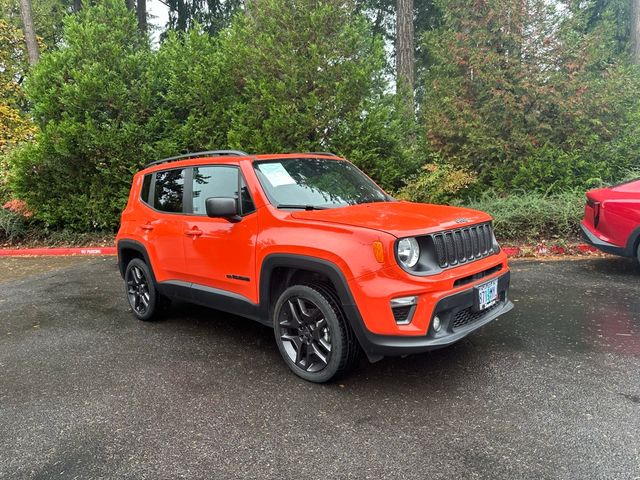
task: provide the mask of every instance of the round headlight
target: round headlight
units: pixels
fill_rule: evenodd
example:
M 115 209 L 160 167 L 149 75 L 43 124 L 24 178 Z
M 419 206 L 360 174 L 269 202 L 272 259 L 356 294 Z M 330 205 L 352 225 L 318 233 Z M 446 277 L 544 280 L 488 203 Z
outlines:
M 399 241 L 397 245 L 397 253 L 398 259 L 403 266 L 409 268 L 414 267 L 417 263 L 419 258 L 420 252 L 419 244 L 415 238 L 404 238 Z

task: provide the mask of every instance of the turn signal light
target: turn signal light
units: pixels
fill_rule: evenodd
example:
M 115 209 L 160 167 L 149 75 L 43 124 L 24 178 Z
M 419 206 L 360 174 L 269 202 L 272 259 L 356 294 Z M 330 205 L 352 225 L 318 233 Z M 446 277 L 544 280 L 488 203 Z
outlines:
M 383 247 L 382 242 L 378 241 L 374 241 L 372 245 L 373 246 L 373 250 L 374 256 L 379 263 L 384 263 L 384 251 Z

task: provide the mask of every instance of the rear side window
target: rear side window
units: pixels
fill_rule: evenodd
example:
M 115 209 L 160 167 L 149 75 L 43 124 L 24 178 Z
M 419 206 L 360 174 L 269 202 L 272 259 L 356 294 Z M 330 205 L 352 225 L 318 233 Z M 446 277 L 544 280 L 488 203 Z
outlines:
M 150 191 L 152 176 L 152 174 L 147 174 L 144 178 L 142 187 L 140 197 L 142 201 L 149 205 L 151 204 L 149 196 L 150 195 Z
M 192 212 L 195 214 L 204 215 L 206 214 L 205 202 L 207 198 L 216 197 L 225 197 L 240 198 L 241 213 L 244 215 L 250 213 L 255 210 L 254 206 L 243 178 L 240 175 L 238 167 L 224 166 L 204 166 L 193 168 Z
M 184 169 L 173 169 L 171 170 L 157 172 L 155 182 L 154 208 L 163 212 L 178 213 L 183 211 L 184 172 Z

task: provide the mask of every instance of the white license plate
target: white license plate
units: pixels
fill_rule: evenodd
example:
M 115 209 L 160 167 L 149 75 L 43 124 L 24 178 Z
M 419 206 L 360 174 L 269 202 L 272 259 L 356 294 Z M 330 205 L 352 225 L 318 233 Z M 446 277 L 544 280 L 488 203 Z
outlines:
M 496 279 L 481 285 L 478 288 L 478 306 L 479 310 L 483 310 L 490 307 L 496 303 L 498 299 L 498 280 Z

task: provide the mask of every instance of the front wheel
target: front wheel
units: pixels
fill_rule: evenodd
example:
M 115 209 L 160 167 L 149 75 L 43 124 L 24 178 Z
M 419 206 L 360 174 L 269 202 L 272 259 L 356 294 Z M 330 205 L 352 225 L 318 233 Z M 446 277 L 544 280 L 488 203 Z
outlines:
M 273 313 L 274 332 L 277 345 L 283 358 L 291 370 L 297 375 L 306 380 L 317 383 L 323 383 L 348 372 L 358 360 L 359 346 L 350 327 L 347 323 L 335 295 L 327 288 L 317 285 L 295 285 L 286 289 L 277 300 Z

